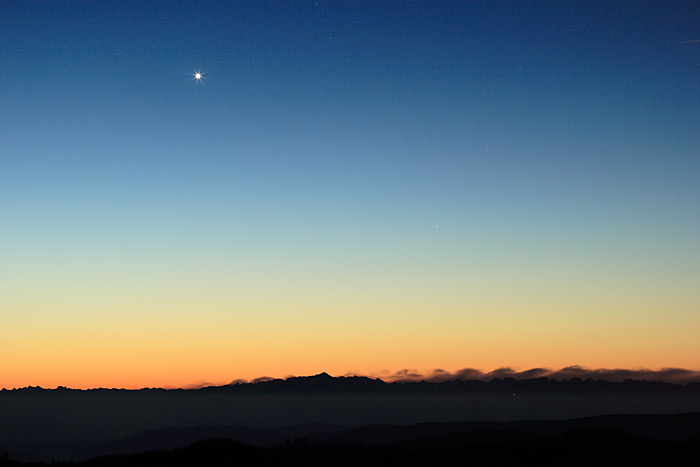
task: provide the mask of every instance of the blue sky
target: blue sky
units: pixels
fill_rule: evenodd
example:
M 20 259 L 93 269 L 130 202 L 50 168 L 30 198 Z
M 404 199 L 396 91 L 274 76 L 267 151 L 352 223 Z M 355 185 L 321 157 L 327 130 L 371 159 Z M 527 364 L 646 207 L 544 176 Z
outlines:
M 700 256 L 700 42 L 700 8 L 697 2 L 327 2 L 6 2 L 0 8 L 0 150 L 0 199 L 3 300 L 15 336 L 27 336 L 33 312 L 49 322 L 83 321 L 86 315 L 124 316 L 113 300 L 164 320 L 174 306 L 202 317 L 278 316 L 288 306 L 300 324 L 321 322 L 319 333 L 334 336 L 346 321 L 319 321 L 319 316 L 365 313 L 386 319 L 376 326 L 386 332 L 411 308 L 408 338 L 396 340 L 397 349 L 409 348 L 426 325 L 437 334 L 466 325 L 486 307 L 492 322 L 481 330 L 490 335 L 515 316 L 520 323 L 560 313 L 560 332 L 575 340 L 588 305 L 593 324 L 622 323 L 643 307 L 649 323 L 674 323 L 665 333 L 698 331 Z M 676 335 L 680 347 L 663 358 L 645 360 L 644 343 L 655 338 L 651 324 L 626 357 L 610 358 L 609 365 L 700 365 L 681 356 L 698 349 L 689 335 Z M 585 361 L 561 348 L 561 364 L 600 364 L 601 360 Z M 463 366 L 509 365 L 507 354 Z M 403 364 L 398 357 L 376 365 L 417 365 L 408 349 Z M 448 350 L 419 364 L 442 366 Z M 354 367 L 375 371 L 363 356 Z M 536 356 L 512 364 L 542 364 Z M 88 331 L 78 326 L 66 335 L 81 336 Z M 313 362 L 287 371 L 311 371 Z M 204 72 L 202 82 L 193 81 L 194 71 Z

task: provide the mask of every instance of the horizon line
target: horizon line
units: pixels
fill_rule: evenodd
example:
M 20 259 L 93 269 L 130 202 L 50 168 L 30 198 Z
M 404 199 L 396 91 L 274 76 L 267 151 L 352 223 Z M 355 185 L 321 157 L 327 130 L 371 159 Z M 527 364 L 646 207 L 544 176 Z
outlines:
M 589 368 L 578 365 L 571 365 L 556 370 L 540 367 L 536 367 L 525 370 L 515 370 L 511 367 L 501 367 L 488 372 L 473 368 L 465 368 L 452 372 L 437 368 L 425 374 L 409 369 L 403 369 L 392 373 L 387 371 L 365 374 L 358 372 L 348 372 L 344 374 L 331 375 L 324 371 L 311 375 L 289 375 L 285 377 L 276 377 L 263 376 L 249 380 L 238 378 L 228 382 L 212 382 L 202 381 L 195 383 L 177 386 L 127 388 L 123 387 L 103 387 L 75 388 L 59 385 L 53 389 L 86 390 L 145 390 L 149 389 L 176 390 L 193 390 L 214 387 L 234 386 L 240 384 L 256 384 L 271 381 L 284 381 L 297 378 L 308 378 L 326 375 L 332 378 L 340 378 L 359 377 L 382 381 L 387 384 L 420 382 L 439 383 L 450 381 L 481 381 L 488 382 L 493 380 L 510 378 L 518 381 L 541 378 L 559 381 L 571 380 L 577 378 L 583 380 L 603 380 L 614 383 L 628 380 L 658 382 L 684 385 L 695 382 L 700 383 L 700 371 L 677 367 L 664 367 L 655 370 L 646 368 L 627 369 L 623 368 Z M 35 388 L 48 390 L 52 389 L 29 385 L 22 387 L 2 387 L 2 391 Z

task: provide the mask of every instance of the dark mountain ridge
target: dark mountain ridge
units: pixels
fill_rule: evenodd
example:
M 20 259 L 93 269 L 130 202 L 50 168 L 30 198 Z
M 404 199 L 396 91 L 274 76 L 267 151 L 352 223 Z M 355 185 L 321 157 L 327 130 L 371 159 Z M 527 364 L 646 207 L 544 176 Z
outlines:
M 361 393 L 381 393 L 386 394 L 409 393 L 479 393 L 512 394 L 533 393 L 586 394 L 655 393 L 700 394 L 700 383 L 696 382 L 682 384 L 659 381 L 628 379 L 617 382 L 600 379 L 587 379 L 575 378 L 558 380 L 542 377 L 525 379 L 505 378 L 494 378 L 488 381 L 478 380 L 460 380 L 456 379 L 439 382 L 424 381 L 401 381 L 391 382 L 360 376 L 349 376 L 333 377 L 324 372 L 316 375 L 276 379 L 247 383 L 238 383 L 220 386 L 210 386 L 194 389 L 171 389 L 149 388 L 135 390 L 102 388 L 84 390 L 61 387 L 54 389 L 46 389 L 39 387 L 30 387 L 0 391 L 14 393 L 40 393 L 48 391 L 65 393 L 76 392 L 135 391 L 221 393 L 246 394 Z

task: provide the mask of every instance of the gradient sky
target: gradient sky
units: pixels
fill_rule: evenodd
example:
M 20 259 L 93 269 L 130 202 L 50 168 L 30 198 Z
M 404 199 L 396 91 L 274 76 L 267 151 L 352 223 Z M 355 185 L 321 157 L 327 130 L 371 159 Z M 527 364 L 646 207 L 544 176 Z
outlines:
M 382 371 L 513 367 L 700 368 L 700 4 L 696 1 L 499 1 L 71 2 L 3 0 L 0 13 L 0 387 L 110 387 L 181 386 L 204 381 L 219 384 L 239 378 L 354 372 L 379 375 Z M 194 82 L 193 72 L 202 70 L 205 80 Z

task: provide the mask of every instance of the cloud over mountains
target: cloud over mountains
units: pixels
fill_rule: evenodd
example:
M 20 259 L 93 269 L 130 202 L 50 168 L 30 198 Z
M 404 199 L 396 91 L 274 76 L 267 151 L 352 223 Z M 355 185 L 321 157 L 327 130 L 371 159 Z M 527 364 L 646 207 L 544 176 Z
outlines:
M 569 380 L 574 378 L 596 380 L 601 379 L 613 382 L 628 380 L 660 381 L 678 384 L 686 384 L 692 382 L 700 382 L 700 371 L 691 370 L 680 368 L 664 368 L 656 370 L 646 369 L 592 369 L 580 366 L 569 366 L 556 370 L 541 368 L 535 368 L 519 371 L 506 367 L 487 372 L 472 368 L 466 368 L 451 372 L 441 369 L 436 369 L 426 374 L 407 369 L 396 372 L 379 375 L 372 375 L 388 382 L 406 382 L 417 381 L 440 382 L 452 380 L 474 380 L 489 381 L 496 378 L 510 378 L 521 380 L 544 377 L 555 380 Z
M 486 372 L 473 368 L 465 368 L 452 372 L 441 369 L 435 369 L 425 373 L 412 369 L 404 369 L 394 372 L 387 371 L 368 374 L 357 372 L 350 372 L 340 376 L 348 377 L 357 376 L 379 379 L 387 383 L 417 382 L 424 381 L 434 383 L 457 380 L 462 381 L 490 381 L 494 379 L 512 378 L 518 381 L 539 378 L 546 378 L 557 381 L 570 380 L 576 378 L 583 380 L 604 380 L 610 382 L 621 382 L 626 380 L 649 381 L 656 381 L 684 385 L 690 383 L 700 383 L 700 371 L 681 368 L 663 368 L 655 370 L 643 368 L 633 369 L 624 369 L 620 368 L 612 369 L 599 368 L 595 369 L 574 365 L 559 369 L 535 368 L 524 370 L 518 370 L 508 367 L 504 367 Z M 244 384 L 249 383 L 259 383 L 279 379 L 266 376 L 250 380 L 242 379 L 236 379 L 226 383 L 197 382 L 183 387 L 183 389 L 197 389 L 211 386 Z M 294 375 L 290 375 L 280 379 L 285 380 L 299 377 Z

